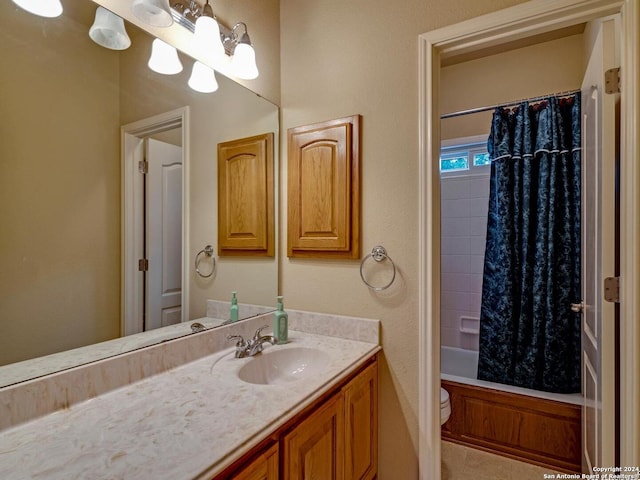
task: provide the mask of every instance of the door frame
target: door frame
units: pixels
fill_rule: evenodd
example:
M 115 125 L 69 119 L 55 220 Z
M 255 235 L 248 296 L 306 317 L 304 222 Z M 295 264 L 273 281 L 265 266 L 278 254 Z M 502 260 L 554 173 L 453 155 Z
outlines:
M 640 395 L 640 351 L 636 348 L 640 343 L 640 266 L 640 220 L 636 217 L 640 209 L 640 172 L 638 139 L 640 135 L 640 64 L 637 47 L 640 43 L 640 6 L 637 0 L 534 0 L 419 35 L 419 318 L 419 476 L 421 480 L 440 480 L 441 457 L 440 430 L 440 199 L 439 172 L 440 128 L 439 93 L 440 58 L 503 44 L 524 38 L 619 13 L 622 19 L 621 44 L 621 233 L 620 237 L 621 261 L 621 342 L 620 346 L 621 384 L 620 412 L 621 432 L 621 464 L 632 466 L 640 464 L 640 409 L 636 402 Z
M 121 336 L 142 332 L 144 325 L 144 291 L 143 276 L 137 267 L 138 259 L 143 258 L 144 238 L 144 213 L 143 196 L 144 180 L 138 171 L 138 161 L 145 138 L 154 134 L 177 128 L 182 129 L 182 244 L 182 322 L 189 319 L 189 199 L 189 107 L 185 106 L 177 109 L 121 126 L 121 176 L 122 180 L 121 205 Z

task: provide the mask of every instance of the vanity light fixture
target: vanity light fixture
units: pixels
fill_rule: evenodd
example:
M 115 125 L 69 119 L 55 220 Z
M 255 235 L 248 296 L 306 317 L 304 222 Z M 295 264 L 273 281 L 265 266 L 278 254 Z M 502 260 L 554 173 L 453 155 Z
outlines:
M 148 64 L 149 68 L 154 71 L 161 74 L 170 75 L 176 74 L 182 71 L 183 67 L 178 57 L 177 50 L 172 46 L 157 38 L 152 42 L 152 52 Z
M 60 16 L 63 12 L 63 8 L 60 0 L 13 0 L 14 4 L 27 11 L 33 14 L 44 17 L 51 18 Z
M 255 53 L 248 34 L 246 24 L 240 22 L 234 26 L 231 32 L 233 36 L 226 41 L 235 43 L 234 53 L 231 61 L 232 69 L 236 77 L 243 79 L 254 79 L 258 77 L 258 72 L 255 59 Z M 239 40 L 235 31 L 240 26 L 244 26 L 244 32 Z
M 208 0 L 206 2 L 201 13 L 195 21 L 194 31 L 195 39 L 197 42 L 204 46 L 210 45 L 213 50 L 213 54 L 217 57 L 224 56 L 225 52 L 221 37 L 220 28 Z
M 198 92 L 203 93 L 210 93 L 215 92 L 218 88 L 218 84 L 216 79 L 214 70 L 206 65 L 198 61 L 195 61 L 193 66 L 191 75 L 188 81 L 189 87 Z
M 173 23 L 173 18 L 168 0 L 134 0 L 131 7 L 132 13 L 140 20 L 152 26 L 159 27 L 170 27 Z
M 99 45 L 112 50 L 122 50 L 126 49 L 131 45 L 131 41 L 126 32 L 123 19 L 103 7 L 99 6 L 96 10 L 95 18 L 94 22 L 89 31 L 89 35 L 92 40 Z
M 245 22 L 236 23 L 231 29 L 218 21 L 213 12 L 208 0 L 202 8 L 195 0 L 171 0 L 171 11 L 174 21 L 180 25 L 195 33 L 195 40 L 213 51 L 214 57 L 221 57 L 224 52 L 231 58 L 231 66 L 232 74 L 241 79 L 256 79 L 259 74 L 255 59 L 255 52 L 250 40 Z M 240 36 L 237 31 L 241 26 L 244 31 Z

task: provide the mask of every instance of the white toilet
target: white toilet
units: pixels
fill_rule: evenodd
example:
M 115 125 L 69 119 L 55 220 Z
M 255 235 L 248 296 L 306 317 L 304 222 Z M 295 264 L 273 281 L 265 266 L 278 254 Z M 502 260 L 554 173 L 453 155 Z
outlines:
M 444 388 L 441 388 L 441 405 L 440 409 L 441 415 L 441 425 L 447 422 L 450 416 L 451 412 L 451 408 L 449 394 Z

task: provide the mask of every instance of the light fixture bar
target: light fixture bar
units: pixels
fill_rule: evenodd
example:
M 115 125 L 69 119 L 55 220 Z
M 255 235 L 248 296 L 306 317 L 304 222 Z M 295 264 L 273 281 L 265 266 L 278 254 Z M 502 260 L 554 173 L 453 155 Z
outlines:
M 213 48 L 213 54 L 219 58 L 224 54 L 230 57 L 231 75 L 243 80 L 251 80 L 257 78 L 259 74 L 255 58 L 255 51 L 249 37 L 247 26 L 244 22 L 238 22 L 231 29 L 220 23 L 214 15 L 208 0 L 203 7 L 194 0 L 171 0 L 169 4 L 173 22 L 178 24 L 194 34 L 201 46 Z M 240 28 L 245 29 L 241 36 L 236 30 Z M 215 22 L 209 22 L 210 17 Z M 216 39 L 219 34 L 219 43 Z
M 235 45 L 231 39 L 234 37 L 233 30 L 227 27 L 216 19 L 220 30 L 221 40 L 225 50 L 225 52 L 228 56 L 232 56 Z M 171 11 L 174 21 L 191 32 L 195 33 L 195 23 L 188 18 L 175 8 L 176 3 L 171 3 Z M 181 5 L 183 4 L 177 3 Z

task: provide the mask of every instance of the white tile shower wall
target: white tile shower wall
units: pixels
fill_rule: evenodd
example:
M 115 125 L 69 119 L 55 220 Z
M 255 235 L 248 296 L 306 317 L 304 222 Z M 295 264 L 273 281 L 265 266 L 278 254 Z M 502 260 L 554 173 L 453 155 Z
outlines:
M 441 242 L 442 247 L 441 268 L 441 345 L 474 350 L 478 350 L 478 335 L 471 333 L 460 332 L 461 317 L 479 318 L 480 314 L 482 284 L 489 190 L 489 175 L 466 175 L 445 177 L 441 179 Z

